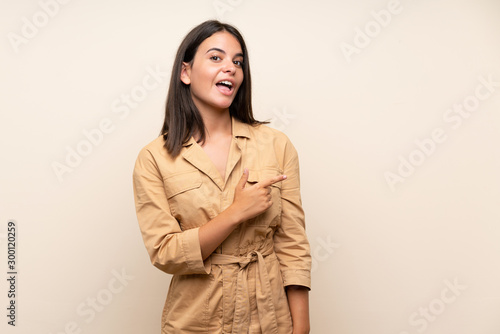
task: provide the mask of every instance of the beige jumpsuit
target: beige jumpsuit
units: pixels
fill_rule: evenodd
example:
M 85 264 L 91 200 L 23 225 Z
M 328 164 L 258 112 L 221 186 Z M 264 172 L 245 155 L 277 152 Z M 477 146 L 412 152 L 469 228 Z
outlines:
M 173 158 L 165 151 L 163 136 L 158 137 L 140 151 L 133 173 L 133 182 L 137 215 L 144 242 L 153 265 L 165 272 L 173 275 L 162 315 L 162 333 L 240 333 L 292 334 L 292 325 L 290 312 L 284 287 L 290 285 L 300 285 L 310 288 L 310 273 L 311 261 L 309 245 L 305 231 L 304 216 L 301 204 L 299 181 L 299 164 L 296 150 L 284 134 L 265 125 L 251 126 L 232 118 L 232 140 L 224 179 L 198 143 L 192 138 L 186 143 L 177 157 Z M 207 260 L 202 261 L 198 232 L 198 228 L 215 217 L 232 203 L 235 188 L 245 168 L 249 169 L 249 184 L 282 174 L 287 175 L 287 179 L 272 185 L 272 206 L 262 214 L 239 225 Z

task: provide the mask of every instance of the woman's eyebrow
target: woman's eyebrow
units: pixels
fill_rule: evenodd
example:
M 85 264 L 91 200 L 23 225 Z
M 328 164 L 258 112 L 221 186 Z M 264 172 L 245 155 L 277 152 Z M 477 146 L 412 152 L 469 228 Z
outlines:
M 211 49 L 207 50 L 206 54 L 207 53 L 211 51 L 216 51 L 220 52 L 224 54 L 225 54 L 227 53 L 223 50 L 219 48 L 213 47 L 214 48 L 209 48 Z
M 210 52 L 211 51 L 216 51 L 220 52 L 224 54 L 225 54 L 227 53 L 223 50 L 219 48 L 213 47 L 214 48 L 210 48 L 206 53 Z M 238 53 L 234 56 L 237 57 L 244 57 L 242 53 Z

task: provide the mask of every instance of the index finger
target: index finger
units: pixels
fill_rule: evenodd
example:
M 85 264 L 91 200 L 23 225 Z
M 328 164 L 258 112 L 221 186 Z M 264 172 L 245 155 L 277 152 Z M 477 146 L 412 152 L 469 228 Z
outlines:
M 285 175 L 280 175 L 261 181 L 257 183 L 259 186 L 263 187 L 267 187 L 277 182 L 279 182 L 286 179 L 288 177 Z

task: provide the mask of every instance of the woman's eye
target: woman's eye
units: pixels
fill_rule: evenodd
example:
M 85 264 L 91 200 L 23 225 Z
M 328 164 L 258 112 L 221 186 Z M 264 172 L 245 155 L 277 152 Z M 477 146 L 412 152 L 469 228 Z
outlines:
M 216 61 L 217 61 L 221 59 L 219 56 L 213 56 L 209 58 L 213 60 Z
M 234 61 L 233 63 L 236 65 L 241 67 L 243 65 L 243 61 Z

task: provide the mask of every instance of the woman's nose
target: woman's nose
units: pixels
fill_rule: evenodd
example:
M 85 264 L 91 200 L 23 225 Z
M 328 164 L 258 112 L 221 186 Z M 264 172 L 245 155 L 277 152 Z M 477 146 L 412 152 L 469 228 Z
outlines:
M 235 66 L 235 65 L 232 61 L 228 63 L 227 63 L 224 68 L 223 71 L 227 73 L 234 73 L 236 69 Z

